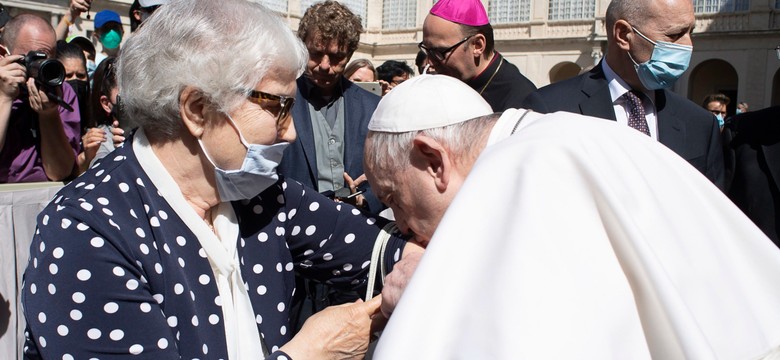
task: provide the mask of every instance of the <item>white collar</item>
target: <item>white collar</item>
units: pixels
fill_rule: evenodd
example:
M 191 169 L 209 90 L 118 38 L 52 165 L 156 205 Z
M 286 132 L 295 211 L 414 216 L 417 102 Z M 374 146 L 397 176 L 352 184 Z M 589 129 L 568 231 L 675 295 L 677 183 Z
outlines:
M 178 216 L 197 238 L 212 268 L 222 303 L 223 316 L 229 359 L 245 359 L 256 358 L 258 354 L 268 354 L 261 341 L 252 306 L 241 275 L 237 251 L 237 243 L 239 232 L 236 216 L 231 203 L 225 202 L 219 204 L 213 216 L 214 233 L 185 199 L 178 185 L 154 153 L 143 129 L 139 128 L 134 135 L 133 150 L 143 170 L 149 177 L 152 183 Z M 220 234 L 223 241 L 215 234 Z
M 626 93 L 633 89 L 609 66 L 606 60 L 605 60 L 600 63 L 609 87 L 612 103 L 614 104 Z M 648 93 L 643 91 L 643 94 L 654 103 L 655 97 L 655 93 L 653 92 Z

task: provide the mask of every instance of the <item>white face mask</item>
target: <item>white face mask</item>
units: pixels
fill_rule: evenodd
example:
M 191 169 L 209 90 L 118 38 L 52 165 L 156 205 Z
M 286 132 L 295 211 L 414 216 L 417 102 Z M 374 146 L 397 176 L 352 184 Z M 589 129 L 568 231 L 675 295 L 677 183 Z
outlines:
M 284 142 L 269 145 L 249 144 L 243 136 L 233 119 L 228 115 L 229 120 L 238 133 L 241 142 L 247 149 L 247 153 L 240 169 L 234 170 L 224 170 L 219 168 L 208 154 L 201 140 L 198 138 L 198 143 L 209 161 L 215 167 L 215 178 L 221 202 L 233 201 L 253 198 L 277 182 L 279 178 L 276 170 L 282 158 L 283 152 L 290 143 Z

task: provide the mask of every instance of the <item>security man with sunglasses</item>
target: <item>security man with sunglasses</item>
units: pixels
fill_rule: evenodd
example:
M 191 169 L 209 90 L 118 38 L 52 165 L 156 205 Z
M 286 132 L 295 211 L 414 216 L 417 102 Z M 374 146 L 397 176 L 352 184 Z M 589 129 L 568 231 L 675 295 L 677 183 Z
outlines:
M 425 19 L 423 27 L 423 41 L 418 44 L 419 48 L 426 53 L 428 60 L 437 73 L 454 77 L 464 82 L 477 91 L 491 106 L 494 112 L 500 112 L 510 108 L 519 108 L 526 96 L 536 90 L 536 86 L 521 73 L 516 66 L 510 63 L 494 49 L 493 30 L 483 5 L 479 0 L 442 0 L 435 4 Z

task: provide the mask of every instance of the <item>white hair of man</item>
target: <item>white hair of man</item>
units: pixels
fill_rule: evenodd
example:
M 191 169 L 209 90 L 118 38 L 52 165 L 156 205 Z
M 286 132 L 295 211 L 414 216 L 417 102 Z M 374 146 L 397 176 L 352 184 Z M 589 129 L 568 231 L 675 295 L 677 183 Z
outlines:
M 493 114 L 491 107 L 479 94 L 459 80 L 445 75 L 429 75 L 425 74 L 406 81 L 396 87 L 381 100 L 369 124 L 369 133 L 365 142 L 364 163 L 376 170 L 393 171 L 408 166 L 414 138 L 420 133 L 439 142 L 455 155 L 454 160 L 459 163 L 471 163 L 478 156 L 500 113 Z M 434 98 L 429 94 L 438 94 Z
M 155 134 L 169 139 L 175 137 L 181 125 L 179 114 L 179 96 L 184 87 L 191 86 L 200 90 L 218 111 L 228 113 L 235 110 L 270 70 L 294 72 L 298 77 L 303 72 L 308 56 L 306 48 L 277 14 L 257 2 L 242 0 L 174 0 L 158 9 L 126 43 L 119 58 L 118 83 L 122 109 L 125 116 L 147 130 L 147 134 Z

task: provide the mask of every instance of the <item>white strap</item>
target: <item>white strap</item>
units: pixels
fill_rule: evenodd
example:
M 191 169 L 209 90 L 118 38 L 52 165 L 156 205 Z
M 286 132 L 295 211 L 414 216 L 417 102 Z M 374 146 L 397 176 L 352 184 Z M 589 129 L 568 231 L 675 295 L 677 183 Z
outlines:
M 378 266 L 382 274 L 380 279 L 384 284 L 384 278 L 386 275 L 384 256 L 387 244 L 393 232 L 396 232 L 398 228 L 394 222 L 392 222 L 383 227 L 377 236 L 373 249 L 369 269 L 367 289 L 365 299 L 367 301 L 372 298 L 375 285 L 375 280 Z

